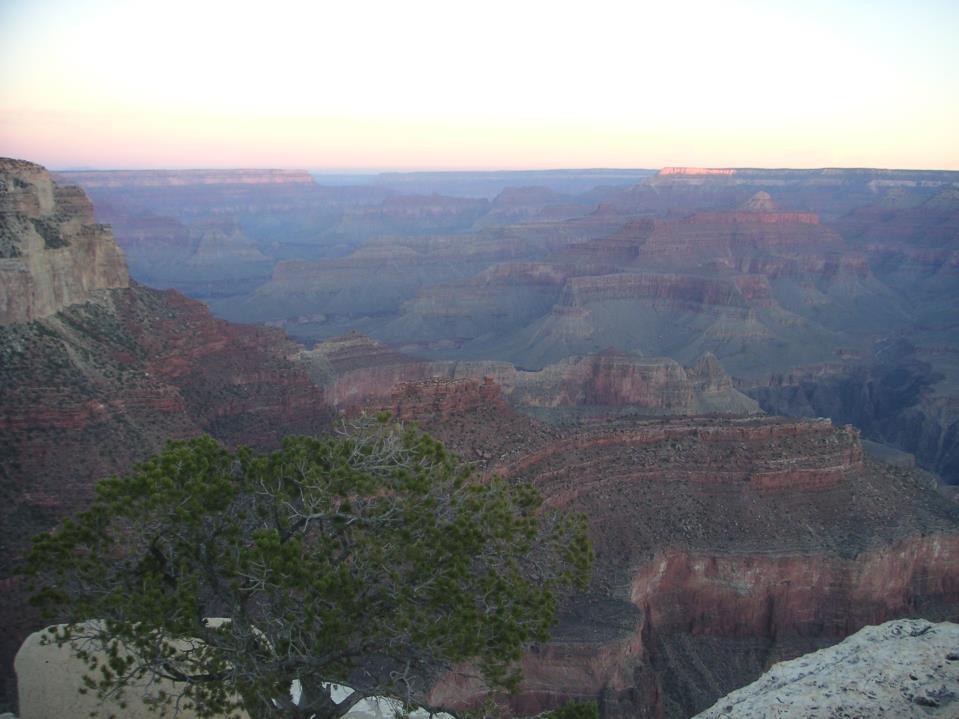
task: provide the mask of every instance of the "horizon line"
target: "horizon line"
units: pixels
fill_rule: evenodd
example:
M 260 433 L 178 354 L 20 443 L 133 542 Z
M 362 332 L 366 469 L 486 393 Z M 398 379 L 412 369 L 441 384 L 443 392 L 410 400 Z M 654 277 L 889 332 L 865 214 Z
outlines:
M 851 171 L 922 172 L 927 173 L 959 173 L 959 168 L 954 169 L 880 166 L 728 166 L 670 165 L 647 167 L 610 167 L 486 168 L 331 168 L 300 166 L 234 166 L 204 167 L 200 166 L 182 167 L 88 167 L 43 165 L 30 160 L 25 160 L 45 167 L 52 172 L 204 172 L 227 171 L 298 171 L 319 174 L 358 175 L 394 174 L 419 174 L 496 173 L 615 172 L 660 172 L 667 169 L 717 171 L 826 171 L 830 170 Z

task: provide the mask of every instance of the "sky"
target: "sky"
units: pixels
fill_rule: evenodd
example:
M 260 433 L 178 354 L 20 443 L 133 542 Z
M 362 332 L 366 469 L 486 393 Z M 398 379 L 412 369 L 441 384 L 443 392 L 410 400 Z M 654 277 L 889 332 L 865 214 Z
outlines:
M 596 167 L 888 167 L 959 170 L 959 0 L 658 1 L 420 0 L 229 0 L 0 0 L 0 155 L 32 160 L 53 168 L 295 167 L 323 170 L 450 169 L 530 169 Z

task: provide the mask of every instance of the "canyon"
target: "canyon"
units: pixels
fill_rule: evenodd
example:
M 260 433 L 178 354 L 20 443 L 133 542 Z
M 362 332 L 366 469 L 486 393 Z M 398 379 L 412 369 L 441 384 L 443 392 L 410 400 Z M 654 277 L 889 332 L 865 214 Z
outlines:
M 228 443 L 270 448 L 288 433 L 314 434 L 329 426 L 331 414 L 318 387 L 287 357 L 298 349 L 278 330 L 228 324 L 213 317 L 202 304 L 172 291 L 158 291 L 129 280 L 123 257 L 108 227 L 92 224 L 92 207 L 79 189 L 55 187 L 45 169 L 22 161 L 0 160 L 0 207 L 7 256 L 0 261 L 20 279 L 1 285 L 6 298 L 0 331 L 0 577 L 5 599 L 0 617 L 4 696 L 11 694 L 9 660 L 35 617 L 24 609 L 16 568 L 33 535 L 50 527 L 89 502 L 97 479 L 124 471 L 162 447 L 166 441 L 207 432 Z M 44 245 L 33 228 L 38 217 L 63 239 L 54 246 Z
M 598 559 L 590 587 L 566 606 L 551 640 L 523 657 L 525 680 L 517 695 L 498 698 L 517 713 L 536 713 L 571 699 L 596 698 L 604 717 L 688 717 L 757 677 L 773 663 L 836 643 L 861 627 L 908 615 L 956 622 L 959 612 L 959 507 L 934 475 L 907 465 L 878 462 L 863 437 L 914 451 L 919 464 L 957 482 L 955 287 L 954 172 L 673 170 L 612 186 L 583 189 L 584 177 L 545 176 L 557 186 L 502 188 L 488 178 L 450 177 L 451 187 L 487 188 L 473 197 L 444 191 L 443 178 L 407 176 L 350 186 L 322 186 L 305 172 L 247 171 L 61 173 L 54 176 L 30 163 L 2 159 L 0 169 L 4 262 L 22 276 L 0 323 L 0 541 L 2 545 L 4 696 L 10 697 L 9 661 L 36 619 L 18 609 L 23 593 L 15 569 L 32 536 L 85 505 L 96 479 L 131 467 L 170 439 L 207 432 L 226 444 L 270 449 L 287 434 L 320 434 L 342 415 L 384 410 L 420 425 L 473 465 L 476 475 L 534 484 L 550 506 L 586 513 Z M 487 688 L 451 673 L 435 685 L 432 699 L 464 709 L 483 699 Z M 195 296 L 144 286 L 153 271 Z M 114 231 L 96 222 L 84 193 L 59 182 L 87 185 L 99 221 L 112 218 Z
M 550 505 L 584 512 L 589 519 L 598 562 L 589 592 L 568 608 L 551 643 L 524 658 L 525 681 L 516 695 L 504 699 L 516 713 L 531 714 L 573 698 L 598 697 L 604 716 L 688 717 L 772 664 L 833 643 L 860 628 L 902 615 L 954 620 L 959 589 L 959 507 L 943 499 L 930 475 L 875 462 L 865 454 L 857 430 L 829 422 L 768 417 L 730 419 L 702 417 L 588 421 L 564 427 L 541 424 L 483 401 L 484 385 L 458 386 L 457 401 L 438 414 L 437 399 L 449 396 L 436 381 L 409 387 L 393 408 L 413 417 L 486 472 L 537 485 Z M 467 706 L 483 697 L 485 689 L 454 674 L 437 686 L 434 698 Z

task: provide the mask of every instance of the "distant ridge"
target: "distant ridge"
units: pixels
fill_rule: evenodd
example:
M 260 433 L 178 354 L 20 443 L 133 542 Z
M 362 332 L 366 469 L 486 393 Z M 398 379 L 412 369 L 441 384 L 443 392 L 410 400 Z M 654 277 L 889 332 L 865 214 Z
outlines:
M 210 169 L 164 170 L 110 170 L 66 171 L 52 173 L 54 180 L 64 184 L 78 184 L 86 188 L 109 187 L 168 187 L 198 185 L 242 184 L 300 184 L 313 185 L 313 178 L 306 170 L 294 169 Z
M 754 178 L 772 176 L 797 178 L 818 176 L 831 177 L 894 177 L 899 179 L 946 180 L 959 183 L 959 170 L 940 170 L 852 167 L 792 168 L 767 168 L 749 167 L 729 168 L 671 167 L 661 168 L 656 174 L 656 178 L 719 177 Z

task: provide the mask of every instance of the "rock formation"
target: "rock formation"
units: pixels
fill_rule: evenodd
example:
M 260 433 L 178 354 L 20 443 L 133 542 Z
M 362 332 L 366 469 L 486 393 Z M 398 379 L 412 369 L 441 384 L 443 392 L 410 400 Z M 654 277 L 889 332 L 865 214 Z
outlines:
M 200 170 L 196 171 L 110 171 L 54 173 L 54 177 L 59 183 L 80 184 L 93 199 L 99 221 L 110 223 L 121 248 L 125 251 L 133 279 L 156 286 L 177 288 L 199 297 L 230 296 L 251 291 L 268 279 L 276 258 L 326 256 L 343 252 L 348 238 L 334 237 L 333 227 L 341 220 L 346 210 L 359 205 L 381 203 L 390 193 L 382 189 L 367 187 L 321 187 L 304 171 L 268 170 Z M 236 257 L 237 244 L 233 242 L 226 262 L 219 264 L 201 261 L 206 253 L 201 246 L 205 227 L 234 222 L 245 250 Z
M 366 407 L 388 407 L 396 405 L 395 388 L 425 382 L 474 380 L 480 383 L 491 379 L 507 401 L 520 411 L 534 411 L 541 417 L 559 420 L 573 415 L 606 414 L 620 410 L 641 414 L 663 416 L 713 413 L 750 414 L 758 412 L 758 405 L 734 388 L 730 379 L 714 356 L 704 356 L 695 367 L 687 370 L 673 360 L 662 358 L 645 358 L 611 349 L 594 355 L 572 357 L 538 371 L 523 371 L 506 362 L 478 361 L 426 361 L 402 354 L 357 333 L 321 342 L 312 350 L 302 352 L 296 356 L 315 381 L 323 387 L 328 401 L 341 411 L 353 412 Z
M 207 432 L 228 443 L 270 447 L 290 433 L 316 433 L 327 426 L 331 415 L 320 390 L 289 357 L 301 349 L 276 329 L 232 325 L 213 317 L 202 304 L 173 291 L 159 292 L 130 282 L 119 250 L 107 226 L 91 224 L 92 210 L 81 190 L 57 187 L 39 165 L 2 160 L 4 248 L 3 270 L 15 267 L 16 283 L 0 282 L 0 292 L 11 292 L 0 327 L 0 560 L 0 581 L 6 600 L 0 613 L 3 696 L 9 697 L 9 661 L 35 618 L 23 608 L 18 579 L 12 575 L 32 536 L 86 505 L 96 480 L 123 471 L 161 447 L 165 441 Z M 64 247 L 44 247 L 40 227 L 52 243 L 70 242 Z
M 515 224 L 519 222 L 546 220 L 561 220 L 584 215 L 591 211 L 594 207 L 571 196 L 558 193 L 544 187 L 511 187 L 504 189 L 491 203 L 488 212 L 476 221 L 477 227 Z
M 574 698 L 598 697 L 605 716 L 684 717 L 708 707 L 721 695 L 757 677 L 770 663 L 832 644 L 863 626 L 906 615 L 955 620 L 959 611 L 959 508 L 944 501 L 924 476 L 903 469 L 875 464 L 864 456 L 856 431 L 823 421 L 789 421 L 781 419 L 630 421 L 546 432 L 533 424 L 525 432 L 506 416 L 498 422 L 486 414 L 487 455 L 476 455 L 465 413 L 428 426 L 490 471 L 536 484 L 552 505 L 586 512 L 597 551 L 597 568 L 590 594 L 560 626 L 579 627 L 523 659 L 530 679 L 509 701 L 514 710 L 529 714 Z M 459 696 L 466 704 L 482 695 L 482 687 L 450 677 L 436 688 L 437 696 Z
M 955 717 L 959 711 L 959 679 L 955 669 L 959 659 L 959 625 L 948 623 L 934 624 L 924 620 L 906 619 L 864 628 L 835 646 L 775 665 L 758 680 L 725 696 L 709 709 L 697 715 L 695 719 L 750 719 L 754 717 L 825 719 L 836 717 L 893 717 L 904 719 L 934 717 Z
M 190 258 L 199 245 L 195 230 L 217 217 L 250 241 L 241 250 L 279 259 L 268 282 L 224 298 L 212 303 L 229 317 L 273 322 L 303 337 L 339 338 L 306 351 L 275 329 L 231 326 L 180 295 L 141 287 L 87 288 L 81 299 L 36 319 L 0 325 L 0 458 L 5 589 L 24 538 L 82 505 L 96 476 L 125 469 L 165 440 L 207 431 L 225 441 L 268 447 L 286 432 L 316 432 L 334 411 L 386 408 L 429 429 L 482 472 L 536 484 L 549 504 L 587 513 L 599 557 L 594 584 L 565 613 L 553 642 L 523 658 L 528 680 L 511 704 L 530 714 L 572 698 L 598 698 L 606 717 L 686 717 L 757 676 L 771 664 L 838 641 L 860 627 L 900 616 L 959 619 L 959 509 L 920 471 L 877 463 L 865 454 L 853 421 L 872 433 L 869 417 L 896 417 L 881 439 L 912 448 L 925 466 L 953 467 L 955 458 L 956 270 L 950 173 L 768 170 L 666 171 L 633 187 L 597 189 L 594 212 L 566 219 L 542 217 L 534 207 L 554 199 L 549 193 L 505 193 L 498 206 L 518 213 L 516 223 L 479 227 L 496 203 L 428 194 L 400 197 L 380 188 L 325 188 L 299 181 L 175 185 L 168 179 L 91 188 L 144 251 Z M 81 192 L 49 186 L 11 216 L 38 245 L 55 199 L 60 228 L 82 227 L 92 220 Z M 485 688 L 448 676 L 435 691 L 465 707 L 482 696 Z M 756 411 L 743 387 L 769 408 L 837 420 L 702 416 Z M 8 621 L 7 648 L 27 626 Z M 345 331 L 355 327 L 398 350 Z M 48 182 L 34 169 L 27 186 Z
M 66 307 L 87 301 L 95 290 L 127 287 L 129 281 L 124 258 L 108 229 L 93 222 L 93 207 L 78 188 L 58 188 L 42 167 L 27 162 L 0 158 L 0 325 L 26 322 L 51 315 Z
M 19 719 L 50 719 L 54 717 L 122 717 L 126 719 L 155 719 L 158 715 L 157 709 L 143 701 L 144 694 L 155 695 L 159 690 L 174 696 L 179 692 L 177 685 L 168 680 L 154 680 L 143 679 L 131 683 L 120 700 L 116 698 L 100 701 L 95 692 L 85 688 L 83 678 L 92 674 L 85 663 L 75 656 L 73 652 L 85 648 L 78 639 L 59 647 L 51 641 L 50 629 L 34 632 L 27 637 L 18 651 L 15 659 L 19 704 Z M 177 716 L 183 719 L 196 719 L 196 712 L 179 706 Z M 236 719 L 249 719 L 246 712 L 236 712 Z M 109 659 L 104 652 L 96 655 L 104 663 Z
M 738 168 L 734 169 L 664 168 L 657 174 L 629 188 L 607 196 L 606 201 L 621 210 L 632 212 L 691 212 L 703 210 L 727 210 L 745 202 L 757 192 L 771 192 L 781 206 L 819 214 L 830 219 L 839 217 L 856 208 L 872 204 L 880 194 L 907 189 L 921 198 L 931 196 L 941 189 L 952 186 L 959 180 L 959 173 L 947 171 L 928 171 L 830 168 L 801 170 Z

